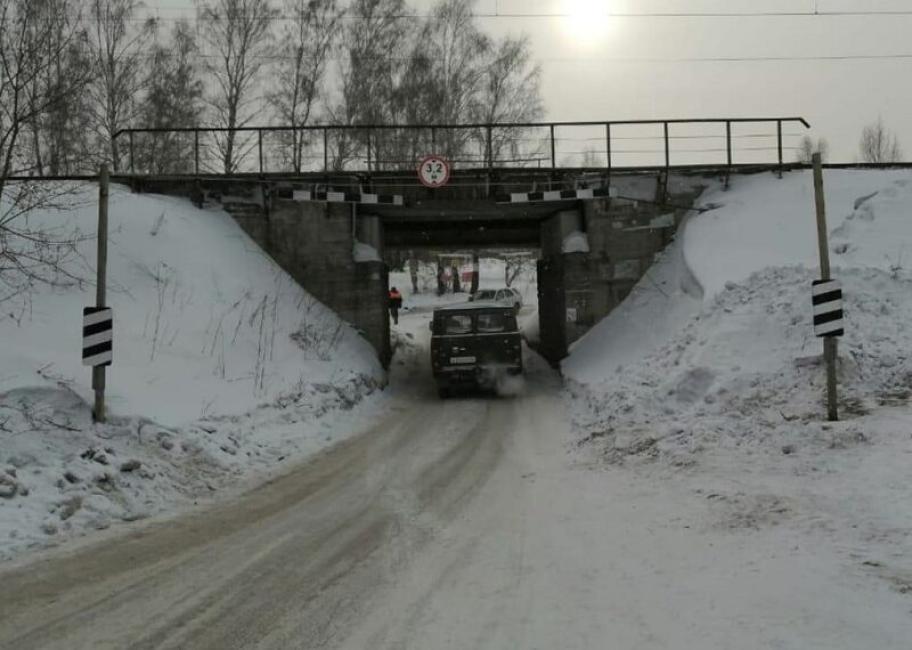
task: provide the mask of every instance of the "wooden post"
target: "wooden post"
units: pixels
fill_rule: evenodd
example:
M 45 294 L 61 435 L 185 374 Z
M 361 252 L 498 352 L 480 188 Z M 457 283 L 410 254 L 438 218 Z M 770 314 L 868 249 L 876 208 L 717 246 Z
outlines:
M 828 237 L 825 210 L 825 202 L 821 156 L 818 152 L 813 154 L 814 182 L 820 263 L 820 280 L 831 280 L 828 244 Z M 838 421 L 837 386 L 837 375 L 838 341 L 837 337 L 824 337 L 824 359 L 826 364 L 828 417 L 830 421 Z
M 669 126 L 668 122 L 664 122 L 664 137 L 665 159 L 665 163 L 666 171 L 670 166 L 670 151 L 669 130 Z
M 194 171 L 198 175 L 200 167 L 200 155 L 199 130 L 195 128 L 194 133 Z
M 106 306 L 106 275 L 107 253 L 109 179 L 108 164 L 102 164 L 99 176 L 99 203 L 97 241 L 96 307 L 102 308 Z M 95 394 L 94 413 L 94 419 L 98 422 L 105 422 L 105 400 L 106 370 L 105 366 L 97 366 L 93 369 L 92 385 Z

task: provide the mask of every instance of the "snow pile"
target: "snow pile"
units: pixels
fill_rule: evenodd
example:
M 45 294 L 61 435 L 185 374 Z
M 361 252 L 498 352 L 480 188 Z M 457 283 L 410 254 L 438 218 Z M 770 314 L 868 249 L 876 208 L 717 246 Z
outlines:
M 808 306 L 809 285 L 816 275 L 805 268 L 770 268 L 739 284 L 732 283 L 658 349 L 631 365 L 615 367 L 613 378 L 577 392 L 587 407 L 581 422 L 590 436 L 611 438 L 610 455 L 666 453 L 672 461 L 705 451 L 706 447 L 756 445 L 776 450 L 810 441 L 835 445 L 829 427 L 823 423 L 825 378 L 820 356 L 821 344 L 812 334 Z M 885 404 L 907 404 L 912 390 L 912 307 L 912 281 L 875 269 L 852 269 L 841 272 L 850 325 L 840 347 L 840 411 L 849 420 Z M 861 428 L 856 425 L 838 434 L 852 440 L 862 439 Z
M 114 365 L 108 369 L 107 404 L 111 422 L 100 427 L 91 423 L 91 371 L 81 365 L 81 310 L 94 302 L 94 270 L 97 187 L 86 185 L 76 188 L 72 210 L 30 213 L 30 225 L 52 224 L 89 235 L 67 269 L 87 281 L 61 288 L 36 287 L 24 302 L 6 304 L 0 322 L 0 486 L 0 558 L 115 522 L 156 514 L 274 471 L 283 459 L 299 459 L 356 427 L 358 419 L 351 409 L 385 380 L 372 348 L 347 324 L 301 289 L 259 249 L 221 209 L 197 209 L 183 199 L 133 194 L 117 186 L 111 190 L 108 301 L 114 312 Z
M 912 250 L 912 178 L 908 172 L 831 172 L 825 177 L 834 275 L 844 283 L 847 334 L 840 344 L 840 399 L 844 422 L 834 427 L 824 423 L 824 373 L 820 359 L 822 344 L 812 333 L 810 287 L 818 274 L 811 174 L 795 173 L 780 181 L 763 176 L 736 179 L 731 191 L 714 193 L 703 200 L 723 207 L 691 219 L 684 232 L 620 308 L 577 344 L 564 365 L 577 422 L 584 436 L 603 441 L 599 448 L 611 459 L 620 461 L 630 457 L 663 458 L 675 464 L 689 465 L 704 455 L 728 447 L 762 448 L 767 451 L 790 453 L 803 444 L 839 447 L 860 443 L 870 434 L 860 416 L 886 405 L 908 406 L 912 380 L 912 276 L 902 265 L 903 255 Z
M 370 388 L 353 380 L 350 384 L 312 384 L 247 414 L 205 418 L 183 428 L 164 427 L 143 417 L 113 418 L 106 424 L 93 424 L 90 406 L 68 388 L 19 388 L 0 395 L 1 449 L 0 457 L 0 560 L 8 559 L 23 551 L 62 543 L 71 538 L 117 524 L 184 509 L 210 497 L 231 496 L 289 467 L 306 456 L 363 428 L 375 407 L 353 410 Z M 15 487 L 15 493 L 4 498 L 4 480 Z

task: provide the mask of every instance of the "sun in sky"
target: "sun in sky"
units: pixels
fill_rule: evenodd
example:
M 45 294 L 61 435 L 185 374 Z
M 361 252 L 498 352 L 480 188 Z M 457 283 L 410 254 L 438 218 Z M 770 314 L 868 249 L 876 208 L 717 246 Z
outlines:
M 562 0 L 561 13 L 563 17 L 563 28 L 569 38 L 578 45 L 586 47 L 596 46 L 603 42 L 609 32 L 611 0 Z

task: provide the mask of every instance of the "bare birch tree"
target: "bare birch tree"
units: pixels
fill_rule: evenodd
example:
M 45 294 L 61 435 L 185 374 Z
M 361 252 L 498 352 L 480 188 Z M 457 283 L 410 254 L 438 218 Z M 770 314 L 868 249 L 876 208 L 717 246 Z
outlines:
M 61 261 L 73 250 L 75 235 L 34 223 L 30 216 L 35 209 L 53 207 L 69 189 L 24 181 L 11 182 L 10 175 L 31 167 L 35 155 L 26 139 L 28 128 L 57 102 L 65 101 L 67 95 L 74 92 L 79 79 L 71 79 L 72 85 L 56 87 L 53 92 L 39 93 L 34 90 L 77 35 L 73 25 L 61 32 L 61 22 L 67 20 L 52 1 L 0 0 L 0 200 L 0 303 L 29 293 L 30 288 L 39 283 L 58 283 L 69 276 Z
M 38 132 L 35 137 L 34 154 L 37 175 L 61 175 L 91 171 L 91 139 L 92 121 L 89 102 L 86 90 L 92 74 L 92 67 L 87 46 L 87 35 L 82 20 L 83 8 L 79 0 L 54 0 L 49 3 L 59 19 L 47 48 L 48 66 L 41 80 L 36 95 L 48 99 L 43 112 L 34 123 Z
M 477 0 L 442 0 L 435 5 L 427 22 L 416 42 L 412 57 L 412 69 L 422 64 L 430 66 L 422 80 L 428 86 L 417 96 L 429 104 L 428 109 L 434 123 L 455 124 L 468 122 L 475 111 L 492 41 L 479 29 L 472 13 Z M 463 155 L 467 143 L 473 134 L 462 130 L 446 130 L 441 134 L 438 152 L 454 158 Z
M 540 93 L 540 68 L 533 60 L 528 39 L 508 37 L 495 42 L 480 30 L 474 15 L 475 0 L 439 0 L 419 30 L 406 29 L 415 23 L 401 20 L 410 13 L 404 0 L 353 0 L 349 9 L 352 19 L 344 28 L 341 100 L 333 107 L 332 118 L 335 123 L 353 125 L 384 124 L 443 124 L 535 121 L 544 113 Z M 473 133 L 437 128 L 434 133 L 411 130 L 400 133 L 385 129 L 372 135 L 373 162 L 381 168 L 413 164 L 416 156 L 432 149 L 456 159 L 466 153 L 481 162 L 489 157 L 487 130 Z M 339 169 L 366 154 L 366 131 L 356 136 L 342 132 L 335 138 L 334 168 Z M 496 129 L 491 134 L 490 153 L 495 159 L 504 152 L 523 153 L 521 132 L 514 129 Z
M 346 125 L 389 124 L 395 121 L 395 98 L 406 68 L 408 46 L 408 33 L 401 16 L 408 12 L 404 0 L 352 0 L 348 12 L 357 18 L 347 23 L 343 39 L 344 44 L 341 71 L 341 97 L 339 103 L 333 108 L 331 118 L 333 122 Z M 334 142 L 333 168 L 342 169 L 352 159 L 364 154 L 367 131 L 356 137 L 340 131 Z M 381 152 L 379 157 L 389 157 L 389 153 Z
M 41 82 L 78 37 L 78 29 L 72 24 L 65 28 L 67 18 L 54 0 L 0 0 L 0 194 L 5 189 L 5 181 L 13 172 L 33 171 L 34 152 L 23 139 L 31 125 L 35 124 L 54 106 L 65 101 L 80 89 L 85 77 L 75 77 L 51 88 L 44 88 Z
M 323 84 L 328 64 L 340 30 L 343 13 L 336 0 L 285 0 L 283 11 L 284 27 L 279 38 L 279 50 L 283 53 L 274 76 L 275 85 L 267 98 L 283 125 L 301 127 L 310 124 L 324 92 Z M 305 152 L 310 140 L 306 132 L 294 130 L 287 139 L 286 148 L 288 161 L 294 171 L 300 172 L 304 166 Z
M 801 141 L 796 155 L 798 162 L 805 164 L 812 164 L 814 153 L 820 153 L 822 161 L 826 162 L 829 156 L 829 145 L 826 139 L 820 137 L 816 142 L 809 136 L 804 136 Z
M 148 69 L 147 89 L 140 114 L 142 125 L 151 128 L 186 128 L 200 126 L 202 110 L 203 85 L 196 62 L 198 52 L 192 27 L 185 21 L 178 21 L 174 25 L 170 39 L 162 43 L 156 43 L 152 49 Z M 174 132 L 144 134 L 137 151 L 140 168 L 157 173 L 192 171 L 193 160 L 185 134 Z
M 85 54 L 85 34 L 80 24 L 80 6 L 77 0 L 35 0 L 30 7 L 41 17 L 33 23 L 32 29 L 37 30 L 44 50 L 42 57 L 45 63 L 26 90 L 29 109 L 32 117 L 28 122 L 28 147 L 32 160 L 29 172 L 39 176 L 49 173 L 54 175 L 66 173 L 79 167 L 86 149 L 87 113 L 83 90 L 91 75 Z
M 92 113 L 99 145 L 106 150 L 102 158 L 109 161 L 115 170 L 122 168 L 120 143 L 114 138 L 118 131 L 132 125 L 141 107 L 139 95 L 145 84 L 147 78 L 145 74 L 147 53 L 156 28 L 155 20 L 149 19 L 136 26 L 135 22 L 143 3 L 139 0 L 91 0 L 89 12 L 89 45 L 93 68 L 93 78 L 88 88 Z
M 544 112 L 540 91 L 541 67 L 533 61 L 530 44 L 526 37 L 507 37 L 496 44 L 489 60 L 484 67 L 482 87 L 476 103 L 476 120 L 485 124 L 533 122 L 541 118 Z M 493 129 L 491 136 L 490 152 L 494 160 L 505 155 L 515 158 L 535 153 L 523 146 L 523 131 L 515 129 Z
M 898 139 L 895 134 L 886 127 L 880 116 L 876 122 L 864 127 L 860 143 L 862 161 L 870 163 L 886 163 L 899 162 L 902 157 L 902 151 Z
M 209 49 L 206 69 L 216 85 L 209 101 L 217 126 L 232 129 L 248 125 L 260 107 L 254 92 L 260 80 L 259 76 L 272 53 L 271 23 L 277 13 L 267 0 L 214 0 L 210 3 L 203 2 L 199 4 L 198 20 L 200 32 Z M 215 140 L 225 174 L 237 171 L 245 153 L 243 140 L 239 140 L 235 131 L 229 131 Z

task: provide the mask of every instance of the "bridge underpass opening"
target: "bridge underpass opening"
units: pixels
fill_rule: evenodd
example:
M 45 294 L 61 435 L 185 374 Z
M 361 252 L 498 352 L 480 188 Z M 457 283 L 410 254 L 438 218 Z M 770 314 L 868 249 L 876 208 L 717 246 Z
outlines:
M 355 230 L 360 242 L 383 251 L 383 258 L 389 265 L 395 283 L 401 284 L 406 277 L 395 273 L 404 259 L 423 259 L 436 268 L 435 257 L 448 253 L 491 260 L 524 252 L 528 261 L 518 280 L 522 287 L 524 305 L 519 314 L 520 324 L 527 334 L 527 341 L 554 365 L 567 354 L 568 340 L 568 315 L 566 296 L 564 256 L 568 254 L 588 255 L 588 245 L 579 246 L 580 241 L 585 242 L 582 202 L 553 202 L 518 206 L 497 204 L 489 200 L 441 202 L 432 206 L 361 206 L 357 213 Z M 505 274 L 480 278 L 479 288 L 506 288 L 507 279 Z M 461 294 L 440 296 L 436 302 L 463 302 L 468 299 L 470 289 L 460 277 Z M 422 299 L 418 302 L 425 307 L 435 302 Z M 576 248 L 568 249 L 568 241 Z

